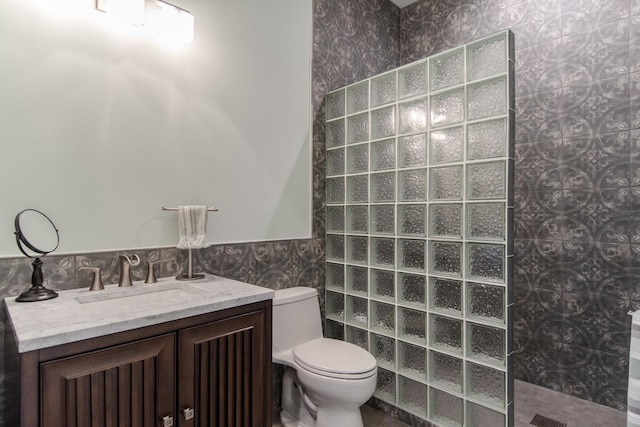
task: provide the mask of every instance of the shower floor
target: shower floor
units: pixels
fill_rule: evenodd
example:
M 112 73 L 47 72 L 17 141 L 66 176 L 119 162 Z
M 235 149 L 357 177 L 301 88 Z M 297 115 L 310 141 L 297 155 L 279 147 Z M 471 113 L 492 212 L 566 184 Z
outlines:
M 529 427 L 532 419 L 538 414 L 562 423 L 566 423 L 568 427 L 626 427 L 626 413 L 545 388 L 516 380 L 515 385 L 515 427 Z
M 515 380 L 515 427 L 530 427 L 532 419 L 538 414 L 562 423 L 566 423 L 568 427 L 626 427 L 626 413 L 538 386 Z M 364 427 L 404 427 L 408 425 L 366 405 L 362 407 Z M 278 422 L 272 427 L 282 427 Z

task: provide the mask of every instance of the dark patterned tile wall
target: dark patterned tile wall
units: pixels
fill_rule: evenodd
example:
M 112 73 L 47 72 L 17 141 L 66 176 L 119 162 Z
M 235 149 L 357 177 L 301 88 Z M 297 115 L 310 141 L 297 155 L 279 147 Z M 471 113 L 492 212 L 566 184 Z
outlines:
M 325 238 L 325 132 L 324 127 L 325 113 L 324 96 L 330 91 L 397 67 L 399 58 L 399 33 L 400 9 L 389 0 L 314 0 L 312 77 L 313 97 L 313 182 L 314 188 L 313 211 L 313 237 Z
M 423 0 L 402 10 L 400 59 L 404 64 L 507 27 L 516 34 L 516 139 L 515 198 L 516 246 L 515 335 L 516 349 L 515 368 L 516 378 L 622 410 L 626 408 L 630 319 L 626 312 L 640 308 L 640 138 L 640 1 L 632 0 Z

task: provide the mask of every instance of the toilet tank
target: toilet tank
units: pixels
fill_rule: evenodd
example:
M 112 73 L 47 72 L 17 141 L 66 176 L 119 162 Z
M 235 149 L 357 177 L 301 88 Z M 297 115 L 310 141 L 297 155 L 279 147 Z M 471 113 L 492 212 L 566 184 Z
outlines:
M 301 344 L 323 336 L 317 289 L 305 287 L 294 287 L 275 291 L 275 296 L 273 300 L 273 354 L 277 355 L 288 351 Z

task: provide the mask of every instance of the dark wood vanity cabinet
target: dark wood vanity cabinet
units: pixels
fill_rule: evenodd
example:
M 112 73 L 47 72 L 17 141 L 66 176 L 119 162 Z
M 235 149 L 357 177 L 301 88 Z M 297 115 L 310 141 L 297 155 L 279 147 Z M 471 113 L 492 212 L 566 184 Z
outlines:
M 21 354 L 14 359 L 20 372 L 20 423 L 21 427 L 143 427 L 169 426 L 182 427 L 271 426 L 271 300 L 101 337 Z
M 158 420 L 164 417 L 175 417 L 175 335 L 170 334 L 79 355 L 42 363 L 40 369 L 41 427 L 118 426 L 156 426 Z

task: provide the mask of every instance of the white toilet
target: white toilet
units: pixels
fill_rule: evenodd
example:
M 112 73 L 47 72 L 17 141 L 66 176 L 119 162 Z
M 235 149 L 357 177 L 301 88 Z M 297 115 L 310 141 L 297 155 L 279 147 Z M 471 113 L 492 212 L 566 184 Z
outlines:
M 286 427 L 363 427 L 360 408 L 373 394 L 376 385 L 377 373 L 377 366 L 375 358 L 365 350 L 353 344 L 333 339 L 323 338 L 317 291 L 313 288 L 295 287 L 276 291 L 273 301 L 273 362 L 285 365 L 285 371 L 283 379 L 281 423 Z

